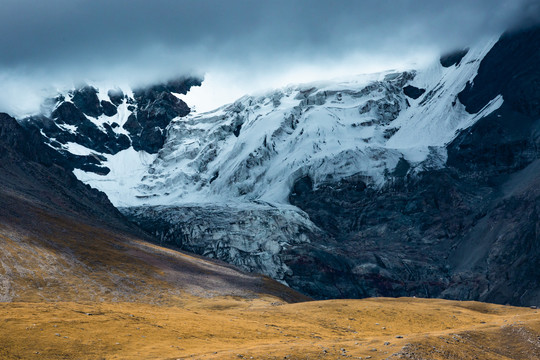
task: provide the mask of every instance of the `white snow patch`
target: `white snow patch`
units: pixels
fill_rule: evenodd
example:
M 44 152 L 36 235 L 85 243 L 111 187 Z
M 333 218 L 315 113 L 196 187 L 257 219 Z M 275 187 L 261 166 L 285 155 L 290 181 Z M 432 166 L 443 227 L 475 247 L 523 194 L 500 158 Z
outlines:
M 64 149 L 75 155 L 86 156 L 96 152 L 93 150 L 79 144 L 77 143 L 69 142 L 64 145 L 63 144 Z
M 140 193 L 136 188 L 140 183 L 142 178 L 147 171 L 149 165 L 155 160 L 157 155 L 149 154 L 143 151 L 136 151 L 132 147 L 113 155 L 103 154 L 108 160 L 102 164 L 112 170 L 105 176 L 83 171 L 75 168 L 74 173 L 78 179 L 106 193 L 113 204 L 118 207 L 131 205 L 136 203 L 136 196 Z

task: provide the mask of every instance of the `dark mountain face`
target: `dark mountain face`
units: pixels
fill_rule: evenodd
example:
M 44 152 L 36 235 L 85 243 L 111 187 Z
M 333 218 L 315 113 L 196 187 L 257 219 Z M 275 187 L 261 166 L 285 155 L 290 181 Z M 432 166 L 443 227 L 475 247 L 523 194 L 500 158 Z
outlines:
M 226 260 L 255 272 L 279 268 L 278 276 L 293 288 L 315 298 L 350 298 L 380 296 L 414 296 L 486 301 L 519 305 L 537 305 L 540 301 L 540 189 L 540 28 L 503 35 L 482 60 L 477 74 L 457 96 L 453 92 L 452 108 L 462 104 L 469 113 L 476 114 L 500 95 L 503 100 L 502 106 L 459 133 L 446 146 L 446 155 L 433 161 L 438 165 L 415 168 L 402 156 L 393 170 L 386 171 L 386 184 L 380 188 L 372 186 L 366 178 L 358 175 L 317 185 L 308 174 L 297 179 L 289 196 L 290 203 L 306 212 L 314 226 L 307 226 L 302 238 L 277 216 L 270 223 L 280 223 L 273 232 L 257 229 L 252 218 L 264 218 L 263 211 L 249 217 L 237 212 L 224 218 L 231 228 L 251 229 L 255 236 L 243 235 L 233 240 L 209 212 L 201 207 L 195 217 L 180 214 L 189 211 L 185 207 L 171 210 L 166 207 L 122 209 L 128 216 L 152 233 L 160 234 L 162 241 Z M 403 87 L 403 95 L 423 105 L 441 96 L 439 84 L 431 91 L 412 86 Z M 441 58 L 441 65 L 456 70 L 464 65 L 465 50 Z M 266 251 L 274 241 L 279 251 Z M 271 258 L 271 266 L 259 258 Z M 275 241 L 283 233 L 287 239 Z M 245 243 L 258 246 L 251 250 Z
M 2 212 L 9 212 L 11 206 L 16 207 L 21 205 L 16 198 L 23 198 L 46 211 L 67 216 L 75 216 L 91 221 L 107 224 L 113 227 L 117 227 L 141 233 L 134 226 L 130 225 L 110 202 L 105 194 L 82 183 L 67 169 L 57 164 L 58 155 L 56 151 L 44 144 L 45 139 L 37 130 L 24 128 L 14 119 L 6 114 L 0 114 L 0 179 L 3 201 Z
M 290 268 L 310 266 L 312 271 L 333 274 L 315 289 L 307 274 L 287 279 L 292 286 L 314 296 L 317 290 L 334 297 L 339 286 L 339 296 L 409 296 L 442 297 L 524 305 L 537 304 L 540 300 L 540 174 L 540 48 L 540 29 L 504 35 L 483 60 L 473 86 L 469 86 L 458 95 L 468 111 L 477 112 L 500 93 L 505 101 L 500 108 L 460 133 L 448 147 L 447 167 L 439 170 L 426 171 L 414 176 L 398 177 L 379 191 L 370 190 L 360 181 L 346 181 L 313 190 L 299 184 L 305 191 L 292 192 L 290 202 L 308 213 L 313 222 L 326 231 L 339 245 L 331 247 L 331 251 L 308 251 L 297 249 L 298 256 L 290 258 Z M 345 283 L 335 280 L 343 274 L 355 279 Z M 327 243 L 310 245 L 320 249 L 328 249 Z M 340 258 L 338 266 L 328 266 L 335 263 L 331 258 Z
M 466 107 L 467 111 L 474 112 L 486 106 L 489 101 L 499 94 L 503 97 L 504 103 L 498 110 L 477 122 L 471 129 L 462 133 L 448 146 L 449 152 L 448 165 L 465 170 L 472 170 L 487 175 L 511 172 L 522 168 L 538 157 L 538 148 L 540 144 L 540 66 L 540 31 L 538 28 L 513 34 L 505 34 L 487 55 L 482 62 L 472 87 L 471 83 L 457 96 Z

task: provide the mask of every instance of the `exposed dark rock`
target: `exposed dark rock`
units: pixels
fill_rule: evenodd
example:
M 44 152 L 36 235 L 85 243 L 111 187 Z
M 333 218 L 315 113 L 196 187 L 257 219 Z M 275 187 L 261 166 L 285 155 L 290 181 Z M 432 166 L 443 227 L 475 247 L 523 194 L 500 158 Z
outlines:
M 117 108 L 110 102 L 103 100 L 102 100 L 100 104 L 101 104 L 103 111 L 103 112 L 105 115 L 110 117 L 113 116 L 117 114 Z
M 540 299 L 540 270 L 538 266 L 540 262 L 540 160 L 536 160 L 525 168 L 504 179 L 496 189 L 500 192 L 490 205 L 489 209 L 464 235 L 450 256 L 453 273 L 451 286 L 443 292 L 443 296 L 449 298 L 473 298 L 479 300 L 504 304 L 525 305 L 537 304 Z
M 84 115 L 81 110 L 78 109 L 73 103 L 67 102 L 63 102 L 55 109 L 51 115 L 53 119 L 62 124 L 66 124 L 78 126 L 78 125 L 89 121 Z
M 306 176 L 299 178 L 301 179 L 296 180 L 293 186 L 292 194 L 296 196 L 301 196 L 308 193 L 311 193 L 313 189 L 313 182 L 310 176 L 308 175 Z
M 474 87 L 469 83 L 466 89 L 459 94 L 459 99 L 469 113 L 475 113 L 481 110 L 486 104 L 497 96 L 502 95 L 506 104 L 513 110 L 531 117 L 540 116 L 540 69 L 538 65 L 540 61 L 540 49 L 538 45 L 540 41 L 540 28 L 536 27 L 522 32 L 504 34 L 488 53 L 482 61 L 474 81 Z
M 136 115 L 132 114 L 130 114 L 126 122 L 124 123 L 123 128 L 125 129 L 132 134 L 139 134 L 142 129 L 142 128 L 140 124 L 137 120 L 137 119 Z
M 383 137 L 386 139 L 390 139 L 395 133 L 399 131 L 399 128 L 386 128 L 383 133 Z
M 443 67 L 447 67 L 447 68 L 454 65 L 459 65 L 464 56 L 468 53 L 469 49 L 468 48 L 466 49 L 458 50 L 444 55 L 440 58 L 440 62 Z
M 110 127 L 108 133 L 106 128 L 104 131 L 99 128 L 82 113 L 73 103 L 68 102 L 64 102 L 55 109 L 51 116 L 58 124 L 66 124 L 76 126 L 77 132 L 62 131 L 59 127 L 51 128 L 49 132 L 43 130 L 48 136 L 54 138 L 64 144 L 68 142 L 74 142 L 82 145 L 97 152 L 113 154 L 125 149 L 130 146 L 129 140 L 124 134 L 115 134 Z M 39 123 L 34 122 L 35 126 L 39 127 Z
M 285 279 L 291 287 L 299 289 L 306 294 L 312 294 L 320 299 L 337 298 L 361 298 L 369 296 L 362 285 L 358 283 L 358 279 L 353 272 L 353 264 L 349 258 L 345 257 L 328 250 L 328 247 L 317 244 L 304 244 L 293 246 L 285 251 L 284 260 L 294 276 L 286 276 Z M 338 245 L 329 243 L 328 245 Z
M 43 144 L 44 140 L 38 131 L 33 130 L 27 131 L 19 125 L 15 119 L 4 113 L 0 113 L 0 145 L 3 149 L 0 152 L 0 157 L 4 158 L 18 154 L 25 157 L 31 161 L 37 162 L 47 166 L 51 166 L 53 162 L 53 155 L 56 153 L 51 149 L 46 149 Z
M 165 141 L 165 135 L 164 131 L 159 127 L 152 127 L 154 128 L 145 127 L 140 133 L 138 137 L 133 140 L 133 145 L 135 150 L 142 150 L 146 151 L 150 153 L 156 153 L 162 148 Z
M 461 133 L 449 146 L 449 155 L 448 164 L 461 169 L 467 168 L 488 175 L 495 175 L 499 173 L 506 173 L 521 169 L 538 157 L 540 141 L 540 83 L 540 47 L 534 44 L 540 44 L 540 27 L 522 32 L 503 35 L 483 60 L 474 81 L 474 87 L 469 86 L 459 94 L 459 98 L 469 112 L 474 113 L 480 110 L 498 95 L 503 95 L 504 103 L 497 111 L 479 121 L 470 129 Z
M 172 92 L 185 94 L 193 86 L 198 86 L 202 83 L 199 79 L 191 78 L 183 78 L 171 82 L 142 89 L 138 89 L 134 91 L 134 98 L 138 105 L 135 115 L 131 115 L 124 127 L 131 134 L 133 145 L 135 150 L 142 150 L 152 153 L 157 153 L 163 145 L 165 140 L 165 129 L 173 118 L 189 115 L 190 109 L 186 104 L 171 93 Z
M 421 95 L 425 93 L 426 90 L 415 87 L 411 85 L 408 85 L 403 88 L 403 90 L 404 94 L 409 97 L 413 99 L 418 99 Z
M 237 138 L 240 134 L 240 132 L 243 124 L 241 123 L 237 125 L 233 131 L 233 133 Z
M 151 99 L 156 97 L 161 93 L 165 92 L 169 92 L 181 94 L 185 94 L 194 86 L 200 86 L 202 83 L 202 79 L 195 77 L 181 77 L 175 80 L 171 80 L 165 83 L 154 85 L 144 88 L 139 89 L 135 91 L 135 98 L 142 97 Z
M 433 171 L 413 180 L 399 180 L 378 191 L 368 188 L 359 179 L 324 186 L 302 195 L 291 194 L 290 201 L 308 213 L 312 221 L 328 233 L 340 245 L 328 246 L 311 242 L 311 247 L 323 247 L 347 264 L 354 279 L 348 287 L 342 286 L 343 298 L 360 294 L 367 296 L 439 296 L 449 283 L 445 258 L 452 241 L 461 230 L 471 225 L 474 218 L 472 209 L 477 208 L 480 213 L 482 208 L 475 193 L 470 193 L 469 184 L 460 184 L 457 173 L 450 171 Z M 479 192 L 486 197 L 490 193 L 489 189 L 483 189 Z M 332 287 L 331 283 L 318 284 L 319 288 Z M 333 243 L 325 238 L 324 243 Z M 312 274 L 320 271 L 313 269 Z
M 400 158 L 392 174 L 393 176 L 398 177 L 405 177 L 411 167 L 408 161 L 406 160 L 402 157 L 403 158 Z
M 103 110 L 101 107 L 100 102 L 97 95 L 97 90 L 90 86 L 85 86 L 81 88 L 74 91 L 72 100 L 76 107 L 85 114 L 92 117 L 97 117 L 103 114 Z

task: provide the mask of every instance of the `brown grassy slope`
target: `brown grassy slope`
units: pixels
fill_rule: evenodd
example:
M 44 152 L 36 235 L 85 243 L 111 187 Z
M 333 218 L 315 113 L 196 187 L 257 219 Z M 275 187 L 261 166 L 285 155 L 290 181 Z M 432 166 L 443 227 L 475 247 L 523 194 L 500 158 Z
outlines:
M 72 173 L 54 163 L 54 152 L 44 145 L 39 133 L 24 129 L 11 117 L 0 113 L 0 301 L 140 301 L 148 303 L 176 303 L 186 292 L 203 296 L 224 295 L 255 296 L 259 294 L 274 295 L 289 301 L 306 300 L 303 296 L 280 284 L 258 275 L 245 274 L 230 266 L 154 246 L 143 242 L 146 236 L 118 212 L 103 194 L 79 182 Z
M 224 297 L 205 298 L 186 296 L 180 306 L 160 306 L 136 303 L 12 303 L 0 304 L 0 358 L 5 359 L 223 359 L 343 359 L 347 358 L 378 359 L 540 359 L 540 317 L 537 310 L 467 302 L 415 299 L 380 299 L 324 301 L 293 304 L 277 304 L 268 298 L 251 299 Z
M 39 301 L 43 300 L 70 301 L 140 301 L 148 303 L 174 303 L 182 298 L 184 293 L 197 294 L 201 296 L 232 295 L 251 297 L 261 294 L 274 295 L 290 301 L 305 300 L 301 295 L 262 276 L 243 273 L 234 268 L 149 244 L 129 233 L 111 230 L 101 226 L 67 216 L 52 214 L 19 197 L 9 197 L 0 190 L 0 203 L 3 207 L 0 213 L 0 299 L 4 301 Z

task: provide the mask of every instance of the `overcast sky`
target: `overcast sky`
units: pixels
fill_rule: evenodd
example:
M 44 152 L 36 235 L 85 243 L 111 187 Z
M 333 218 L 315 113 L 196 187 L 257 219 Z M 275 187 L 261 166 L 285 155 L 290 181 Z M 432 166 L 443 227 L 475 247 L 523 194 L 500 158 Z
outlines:
M 472 44 L 497 35 L 508 28 L 539 20 L 539 0 L 334 0 L 270 0 L 148 0 L 0 0 L 0 111 L 7 111 L 17 115 L 34 111 L 44 95 L 83 81 L 87 82 L 135 86 L 187 74 L 205 74 L 208 82 L 192 98 L 201 109 L 231 101 L 245 93 L 294 83 L 383 70 L 389 68 L 422 66 L 442 52 Z

